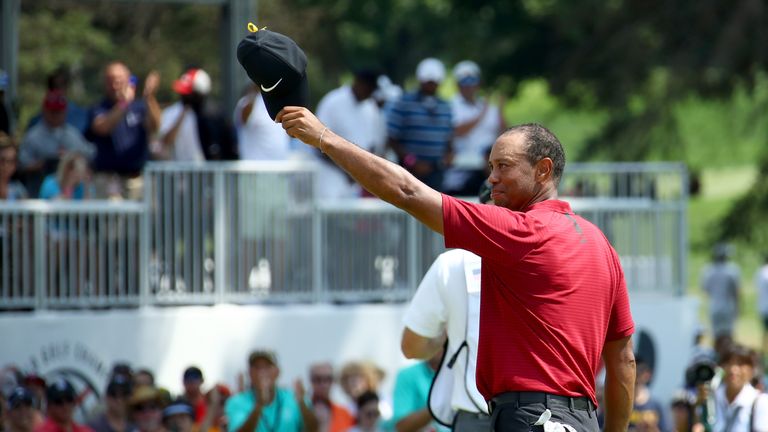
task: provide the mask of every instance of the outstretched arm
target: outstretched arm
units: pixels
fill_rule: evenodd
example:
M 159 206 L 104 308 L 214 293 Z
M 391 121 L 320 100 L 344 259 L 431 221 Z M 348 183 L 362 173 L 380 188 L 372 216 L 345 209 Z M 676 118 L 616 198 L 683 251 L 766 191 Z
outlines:
M 404 168 L 366 151 L 329 130 L 307 109 L 302 107 L 286 107 L 276 116 L 276 121 L 280 122 L 289 135 L 317 148 L 328 156 L 370 193 L 406 211 L 433 230 L 443 234 L 442 202 L 441 194 L 418 180 Z
M 605 432 L 613 432 L 626 431 L 628 427 L 633 405 L 635 378 L 636 374 L 634 353 L 630 336 L 622 339 L 606 342 L 603 351 L 603 357 L 606 369 L 605 386 Z

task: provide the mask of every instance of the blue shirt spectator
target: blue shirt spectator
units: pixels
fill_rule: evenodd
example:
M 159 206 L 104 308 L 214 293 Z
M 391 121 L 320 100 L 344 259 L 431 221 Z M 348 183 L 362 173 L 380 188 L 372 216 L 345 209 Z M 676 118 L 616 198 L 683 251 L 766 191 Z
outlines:
M 99 135 L 93 132 L 91 127 L 85 137 L 91 142 L 95 144 L 97 149 L 93 165 L 95 171 L 104 172 L 115 172 L 121 174 L 135 174 L 141 171 L 149 157 L 148 134 L 144 124 L 147 113 L 147 107 L 144 100 L 133 100 L 126 108 L 124 116 L 116 125 L 109 135 Z M 89 117 L 91 123 L 97 116 L 108 114 L 113 108 L 116 102 L 106 99 L 91 110 Z
M 422 61 L 417 68 L 417 76 L 420 84 L 417 92 L 404 95 L 400 100 L 395 103 L 387 113 L 388 145 L 394 152 L 400 164 L 420 180 L 437 191 L 442 189 L 444 171 L 451 159 L 453 130 L 451 105 L 437 96 L 437 90 L 445 75 L 444 65 L 437 59 L 429 58 Z

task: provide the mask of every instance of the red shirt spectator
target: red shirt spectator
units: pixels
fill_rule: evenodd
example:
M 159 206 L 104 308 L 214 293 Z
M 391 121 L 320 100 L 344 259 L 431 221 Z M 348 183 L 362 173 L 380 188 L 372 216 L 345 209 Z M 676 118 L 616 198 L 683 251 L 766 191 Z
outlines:
M 49 384 L 46 390 L 47 408 L 47 414 L 46 418 L 42 424 L 35 428 L 35 432 L 94 432 L 90 427 L 76 423 L 73 419 L 74 411 L 76 404 L 76 392 L 71 383 L 65 379 L 61 378 Z

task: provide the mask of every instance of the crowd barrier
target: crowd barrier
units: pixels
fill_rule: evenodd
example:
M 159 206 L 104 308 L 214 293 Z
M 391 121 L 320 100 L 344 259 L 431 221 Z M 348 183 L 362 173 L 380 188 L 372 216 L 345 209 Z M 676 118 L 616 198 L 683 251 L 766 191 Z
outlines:
M 435 257 L 444 250 L 442 237 L 432 232 L 404 212 L 377 199 L 322 201 L 315 199 L 314 184 L 319 181 L 313 164 L 301 161 L 273 163 L 241 162 L 191 164 L 162 162 L 149 164 L 145 172 L 144 202 L 44 202 L 0 203 L 0 309 L 90 308 L 180 304 L 322 302 L 386 302 L 407 300 Z M 681 164 L 572 164 L 562 182 L 561 194 L 572 203 L 574 210 L 601 227 L 621 257 L 630 291 L 681 295 L 686 285 L 687 236 L 686 229 L 687 173 Z

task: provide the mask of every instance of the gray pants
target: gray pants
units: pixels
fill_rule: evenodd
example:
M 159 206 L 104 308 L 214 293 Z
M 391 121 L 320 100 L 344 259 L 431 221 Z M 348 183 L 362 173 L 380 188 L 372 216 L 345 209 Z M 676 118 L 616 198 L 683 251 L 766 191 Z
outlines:
M 495 397 L 492 402 L 491 430 L 495 432 L 543 432 L 543 426 L 533 426 L 545 410 L 549 409 L 552 414 L 551 421 L 571 426 L 578 432 L 598 432 L 599 428 L 594 405 L 590 402 L 585 402 L 584 398 L 570 398 L 533 392 L 511 392 Z
M 491 429 L 490 416 L 482 413 L 476 413 L 464 411 L 459 411 L 456 416 L 453 423 L 452 428 L 453 431 L 462 432 L 489 432 Z

